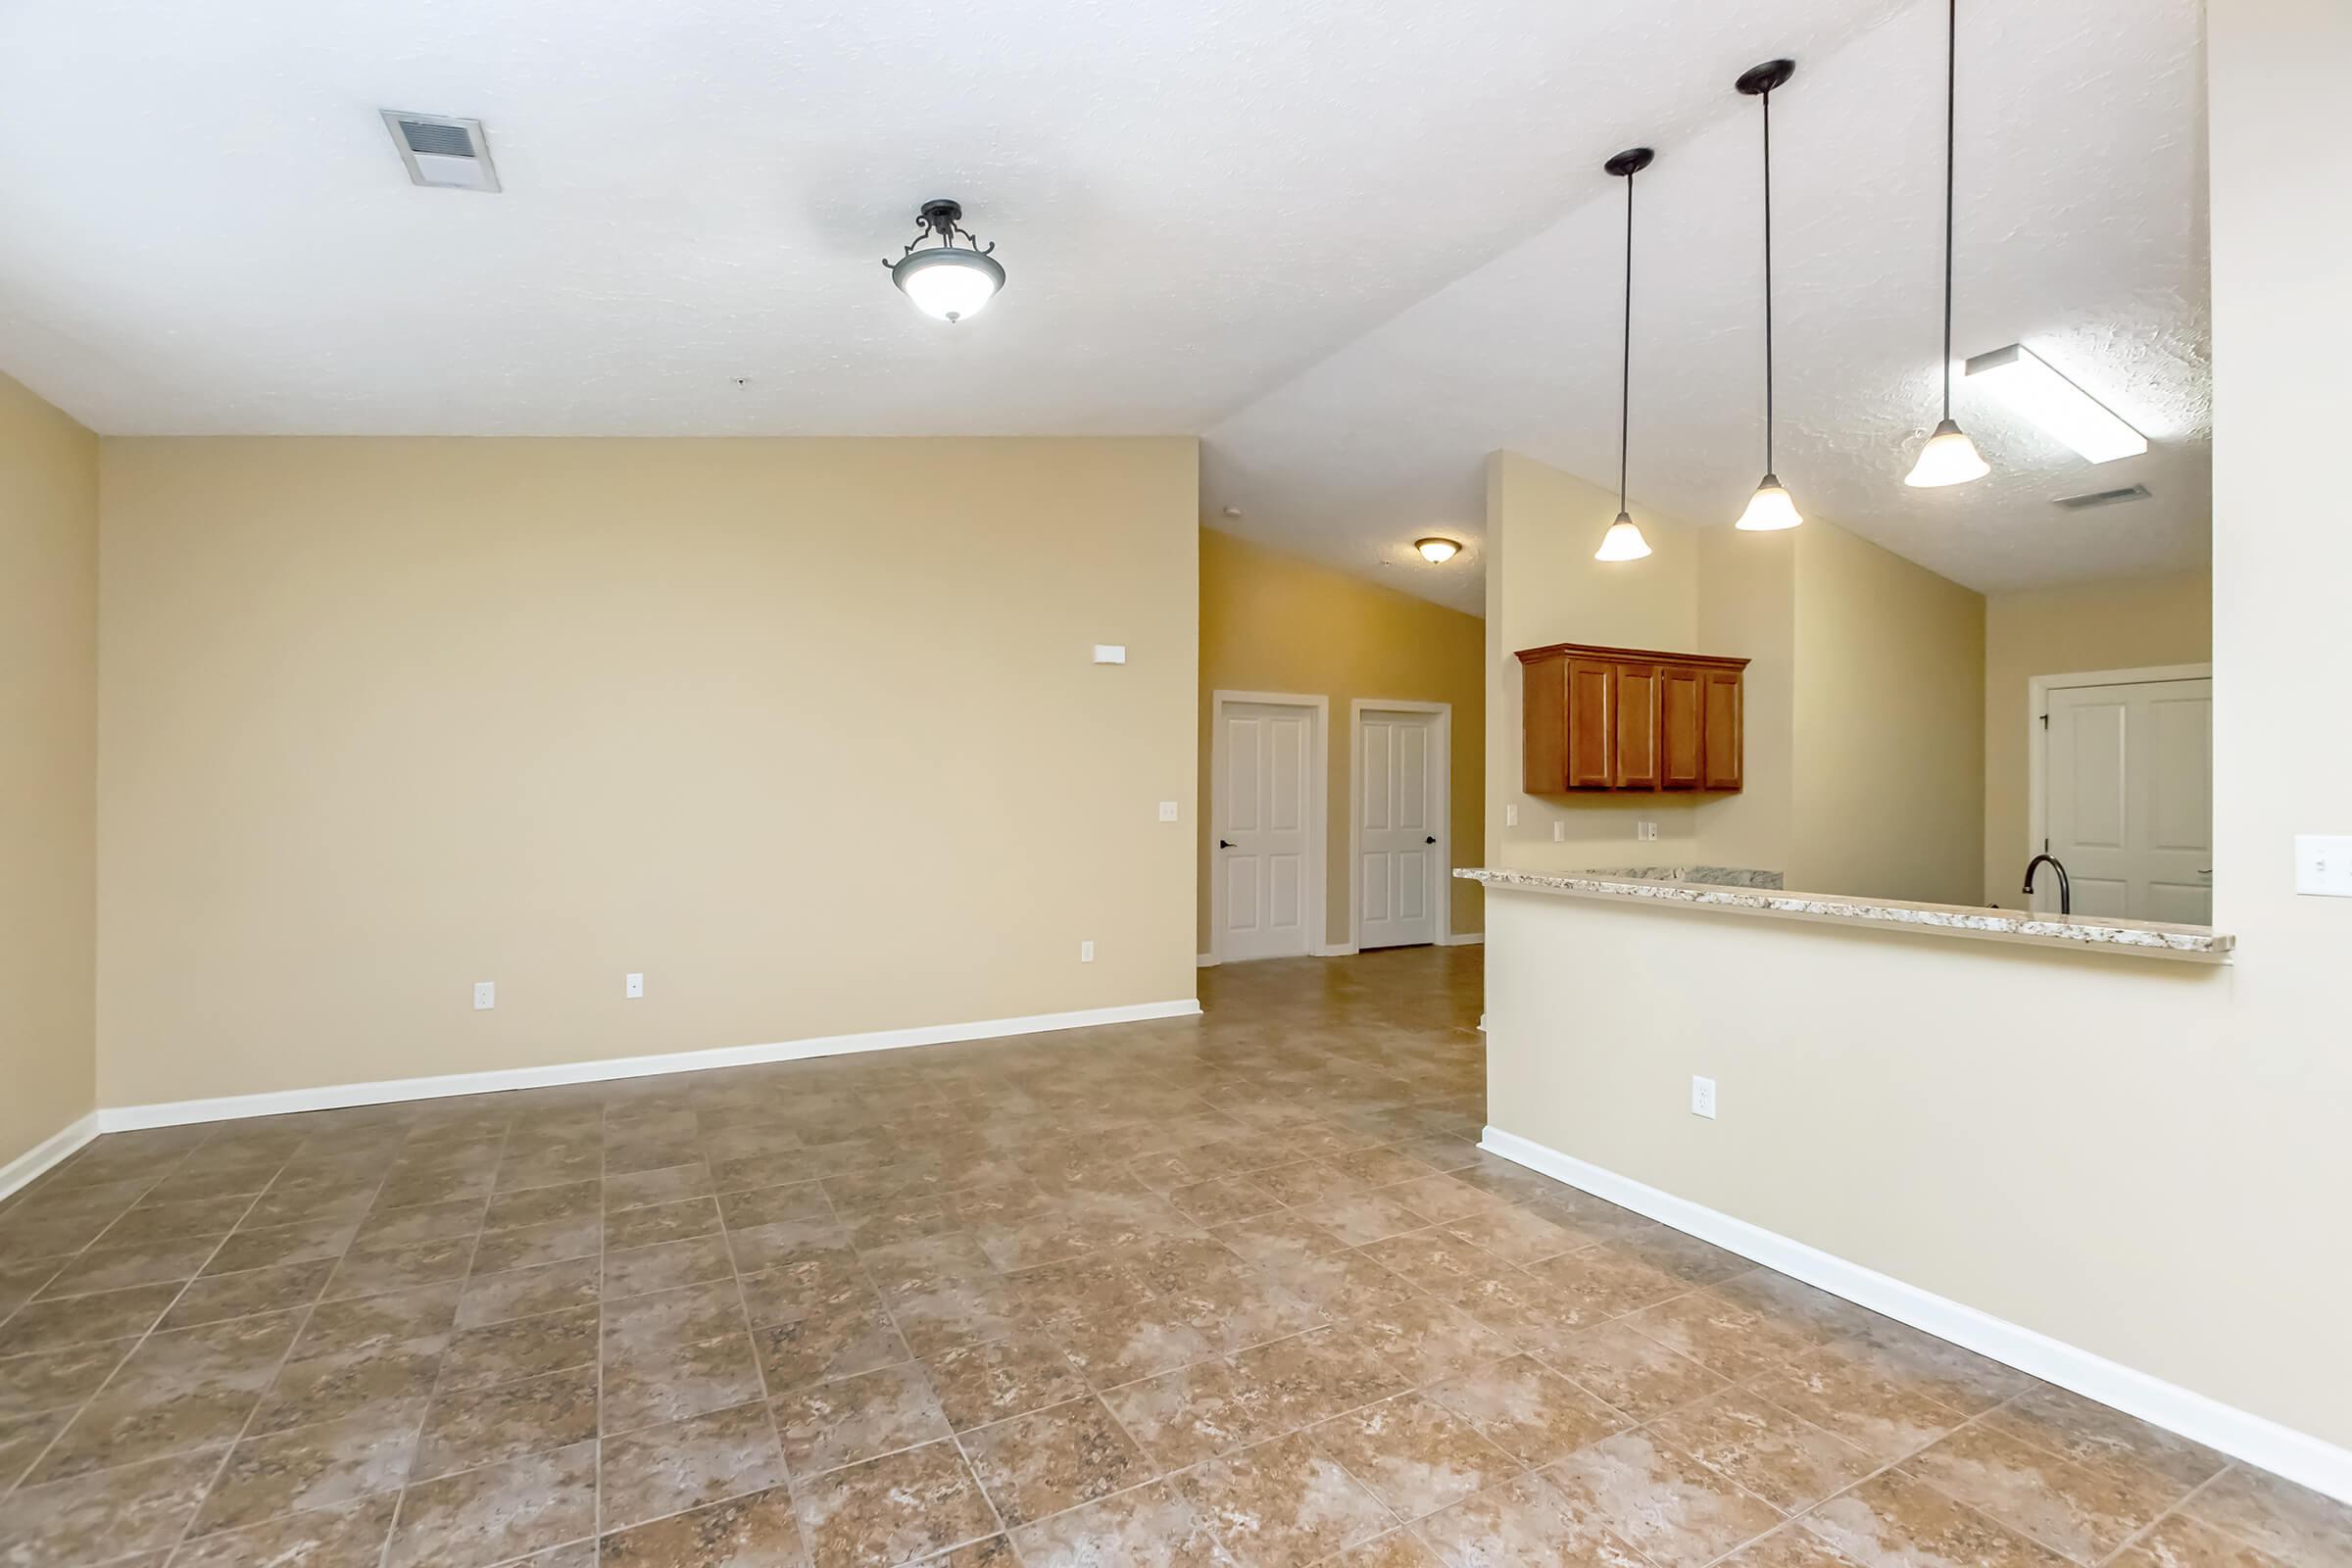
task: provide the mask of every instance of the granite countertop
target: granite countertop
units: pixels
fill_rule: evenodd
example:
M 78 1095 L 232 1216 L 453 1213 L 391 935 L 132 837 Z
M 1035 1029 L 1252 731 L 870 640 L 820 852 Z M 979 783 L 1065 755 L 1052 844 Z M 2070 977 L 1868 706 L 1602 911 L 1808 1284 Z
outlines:
M 1906 928 L 1922 932 L 2140 956 L 2214 961 L 2228 958 L 2236 939 L 2200 927 L 2081 916 L 2064 917 L 2028 910 L 1950 906 L 1780 891 L 1776 886 L 1707 885 L 1695 877 L 1639 877 L 1607 871 L 1542 872 L 1464 867 L 1453 874 L 1489 888 L 1638 903 L 1665 904 L 1849 925 Z M 1643 868 L 1683 872 L 1698 868 Z

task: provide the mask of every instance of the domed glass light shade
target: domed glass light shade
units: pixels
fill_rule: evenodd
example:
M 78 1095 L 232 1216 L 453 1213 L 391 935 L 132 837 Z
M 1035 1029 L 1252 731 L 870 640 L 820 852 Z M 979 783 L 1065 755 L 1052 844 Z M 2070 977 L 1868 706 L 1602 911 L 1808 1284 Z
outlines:
M 1794 528 L 1804 521 L 1790 496 L 1774 474 L 1767 473 L 1735 527 L 1747 531 L 1772 531 Z
M 1922 450 L 1914 467 L 1905 479 L 1908 486 L 1923 488 L 1950 486 L 1984 477 L 1990 470 L 1969 436 L 1949 417 L 1941 421 Z
M 1639 527 L 1627 513 L 1621 512 L 1607 531 L 1593 559 L 1603 562 L 1625 562 L 1647 558 L 1652 552 Z
M 1461 547 L 1457 541 L 1446 537 L 1433 536 L 1415 540 L 1415 548 L 1426 561 L 1433 564 L 1444 564 L 1459 553 Z
M 945 200 L 926 203 L 919 212 L 917 236 L 898 262 L 884 261 L 897 287 L 926 315 L 953 323 L 980 313 L 1004 286 L 1006 271 L 990 253 L 995 247 L 979 248 L 975 237 L 960 227 L 960 204 Z M 918 248 L 926 237 L 936 237 L 941 243 L 929 249 Z M 959 234 L 966 244 L 956 244 Z

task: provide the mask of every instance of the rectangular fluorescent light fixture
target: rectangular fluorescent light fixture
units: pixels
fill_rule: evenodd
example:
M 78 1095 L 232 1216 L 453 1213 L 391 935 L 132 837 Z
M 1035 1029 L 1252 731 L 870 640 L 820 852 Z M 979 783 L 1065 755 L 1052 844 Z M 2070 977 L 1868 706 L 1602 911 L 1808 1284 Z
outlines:
M 1969 358 L 1964 372 L 1972 383 L 1986 386 L 2017 412 L 2094 465 L 2146 453 L 2148 440 L 2098 401 L 2022 345 L 2012 345 Z

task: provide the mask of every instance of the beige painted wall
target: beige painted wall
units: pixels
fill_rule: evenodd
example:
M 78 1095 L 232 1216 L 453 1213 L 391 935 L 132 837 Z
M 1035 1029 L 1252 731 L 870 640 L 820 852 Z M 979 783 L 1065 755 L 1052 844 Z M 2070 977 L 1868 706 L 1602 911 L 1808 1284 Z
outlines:
M 1692 859 L 1698 863 L 1787 871 L 1792 831 L 1794 760 L 1796 563 L 1802 530 L 1747 533 L 1727 526 L 1698 530 L 1698 652 L 1748 658 L 1742 680 L 1743 732 L 1741 792 L 1703 799 L 1698 806 Z
M 2351 832 L 2352 726 L 2327 721 L 2352 678 L 2339 585 L 2352 578 L 2352 534 L 2338 525 L 2337 368 L 2352 359 L 2352 320 L 2340 308 L 2352 207 L 2323 196 L 2352 186 L 2352 138 L 2341 114 L 2338 62 L 2352 57 L 2352 12 L 2333 0 L 2231 0 L 2210 12 L 2211 164 L 2235 172 L 2213 186 L 2212 232 L 2217 418 L 2213 626 L 2217 676 L 2216 924 L 2240 942 L 2233 964 L 2213 968 L 1504 894 L 1488 900 L 1490 1100 L 1497 1125 L 2330 1443 L 2352 1448 L 2352 1358 L 2340 1353 L 2352 1253 L 2338 1245 L 2352 1158 L 2341 1121 L 2352 1093 L 2338 978 L 2352 943 L 2352 902 L 2293 894 L 2290 840 L 2296 832 Z M 1719 1078 L 1720 1120 L 1687 1113 L 1691 1073 Z M 1567 991 L 1561 954 L 1615 983 Z M 2333 1473 L 2352 1494 L 2352 1460 Z
M 1451 704 L 1449 822 L 1454 864 L 1481 864 L 1485 800 L 1484 626 L 1481 619 L 1211 529 L 1200 530 L 1200 798 L 1204 819 L 1210 799 L 1211 699 L 1217 689 L 1325 696 L 1332 728 L 1328 775 L 1327 943 L 1351 941 L 1348 853 L 1352 771 L 1348 748 L 1351 704 L 1359 698 Z M 1451 927 L 1456 936 L 1481 931 L 1480 888 L 1448 878 Z M 1209 953 L 1211 834 L 1200 830 L 1198 894 L 1200 952 Z
M 0 1168 L 95 1108 L 93 1035 L 98 439 L 13 380 L 0 375 Z
M 105 442 L 100 678 L 100 1094 L 110 1105 L 589 1059 L 1185 999 L 1194 995 L 1197 450 L 1193 440 L 122 440 Z M 1095 641 L 1127 643 L 1126 666 L 1092 665 Z M 496 979 L 497 1010 L 472 1011 L 470 986 Z M 646 973 L 646 998 L 622 1000 L 623 972 Z M 1158 822 L 1157 801 L 1181 802 L 1180 823 Z
M 1924 902 L 1976 904 L 1984 850 L 1984 709 L 1985 641 L 1984 597 L 1832 524 L 1815 521 L 1796 531 L 1791 831 L 1785 870 L 1790 888 Z
M 1616 495 L 1514 452 L 1491 454 L 1487 467 L 1488 812 L 1486 826 L 1487 864 L 1532 869 L 1569 869 L 1679 862 L 1690 854 L 1697 830 L 1697 804 L 1690 799 L 1538 796 L 1524 793 L 1521 672 L 1514 651 L 1564 641 L 1676 651 L 1694 648 L 1698 635 L 1699 536 L 1695 530 L 1643 510 L 1638 516 L 1654 554 L 1639 564 L 1604 564 L 1591 558 L 1618 508 Z M 1637 842 L 1636 823 L 1645 818 L 1659 823 L 1657 843 Z M 1506 825 L 1506 808 L 1516 806 L 1518 825 Z
M 1984 726 L 1985 812 L 1984 877 L 1986 901 L 2019 906 L 2022 871 L 2030 856 L 2030 709 L 2027 684 L 2032 676 L 2210 662 L 2212 655 L 2212 578 L 2201 572 L 2149 578 L 2118 579 L 1994 595 L 1987 601 Z

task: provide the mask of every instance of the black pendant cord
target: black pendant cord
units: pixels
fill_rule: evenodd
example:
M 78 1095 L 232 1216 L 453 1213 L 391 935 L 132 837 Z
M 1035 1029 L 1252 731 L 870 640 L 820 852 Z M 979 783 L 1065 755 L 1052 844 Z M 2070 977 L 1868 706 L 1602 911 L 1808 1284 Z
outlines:
M 1949 422 L 1951 412 L 1955 224 L 1956 144 L 1956 41 L 1957 0 L 1949 0 L 1947 23 L 1947 118 L 1945 231 L 1945 293 L 1943 321 L 1942 418 Z
M 1630 344 L 1633 266 L 1634 173 L 1626 174 L 1627 202 L 1623 348 L 1621 384 L 1620 515 L 1627 514 L 1627 475 L 1630 447 Z
M 1765 318 L 1767 440 L 1766 474 L 1774 473 L 1774 379 L 1771 155 L 1770 110 L 1771 92 L 1768 87 L 1761 93 L 1763 123 L 1764 270 L 1766 302 Z

